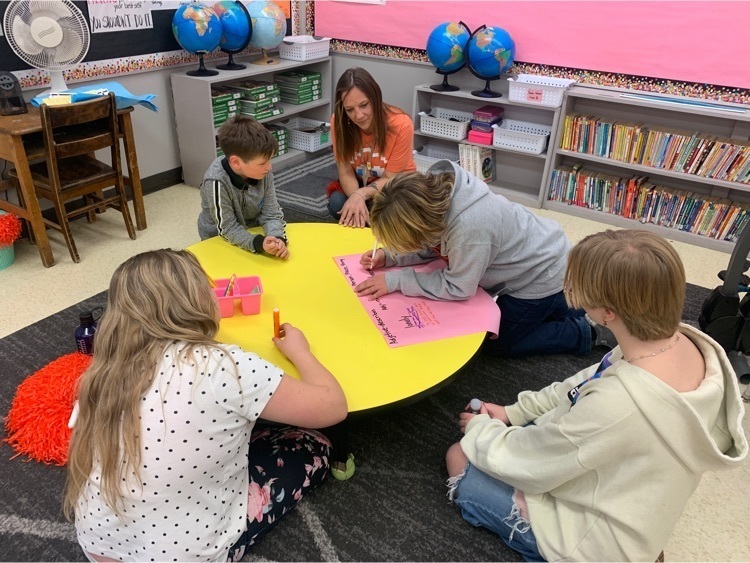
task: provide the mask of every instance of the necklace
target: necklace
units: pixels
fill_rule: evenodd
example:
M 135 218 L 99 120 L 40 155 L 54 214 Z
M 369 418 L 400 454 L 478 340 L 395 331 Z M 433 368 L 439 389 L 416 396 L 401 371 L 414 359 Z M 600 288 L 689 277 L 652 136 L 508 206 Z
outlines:
M 628 359 L 623 358 L 626 362 L 631 363 L 645 358 L 650 357 L 656 356 L 667 351 L 675 346 L 679 341 L 681 335 L 677 334 L 675 340 L 670 344 L 660 349 L 656 352 L 642 355 L 636 358 Z

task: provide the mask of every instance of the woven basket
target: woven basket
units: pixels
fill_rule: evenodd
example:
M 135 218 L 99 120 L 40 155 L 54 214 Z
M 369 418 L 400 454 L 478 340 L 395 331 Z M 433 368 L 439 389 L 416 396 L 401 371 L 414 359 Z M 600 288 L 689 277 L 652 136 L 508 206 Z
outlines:
M 14 247 L 12 243 L 11 245 L 0 247 L 0 270 L 6 269 L 14 263 L 15 256 L 14 255 Z

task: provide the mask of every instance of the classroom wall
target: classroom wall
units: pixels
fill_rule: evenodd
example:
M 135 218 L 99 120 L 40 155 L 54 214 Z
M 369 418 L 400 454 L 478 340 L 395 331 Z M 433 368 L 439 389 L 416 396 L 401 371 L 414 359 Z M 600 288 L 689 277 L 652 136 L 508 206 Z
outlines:
M 398 47 L 424 49 L 428 35 L 436 25 L 448 21 L 464 21 L 471 31 L 482 25 L 503 27 L 516 42 L 516 60 L 521 62 L 743 88 L 750 88 L 750 68 L 746 56 L 750 49 L 750 34 L 746 31 L 750 16 L 750 2 L 736 1 L 490 1 L 463 0 L 458 1 L 386 0 L 385 4 L 332 1 L 315 2 L 315 33 L 337 39 Z

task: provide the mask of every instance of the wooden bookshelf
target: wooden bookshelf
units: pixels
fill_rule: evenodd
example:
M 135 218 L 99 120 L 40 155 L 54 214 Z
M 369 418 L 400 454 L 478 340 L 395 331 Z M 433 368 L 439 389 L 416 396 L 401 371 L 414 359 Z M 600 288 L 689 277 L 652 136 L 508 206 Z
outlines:
M 710 201 L 731 201 L 750 215 L 750 177 L 743 175 L 739 181 L 709 176 L 741 171 L 745 151 L 750 152 L 750 107 L 746 106 L 603 87 L 573 86 L 565 93 L 560 118 L 550 140 L 550 170 L 544 190 L 543 207 L 625 228 L 650 229 L 668 238 L 731 253 L 734 241 L 718 239 L 689 231 L 710 225 L 705 213 Z M 625 178 L 646 176 L 657 192 L 661 189 L 692 194 L 694 223 L 684 222 L 690 215 L 683 217 L 683 229 L 667 227 L 649 222 L 648 207 L 637 208 L 644 214 L 635 219 L 591 208 L 595 200 L 575 198 L 576 204 L 567 200 L 551 201 L 550 196 L 560 197 L 552 191 L 557 169 L 568 169 L 575 165 L 583 172 Z M 637 125 L 652 135 L 651 144 L 638 146 L 633 136 L 638 134 Z M 615 151 L 611 134 L 616 124 L 620 136 L 625 130 L 633 144 L 628 148 L 621 135 Z M 722 164 L 723 150 L 733 150 Z M 706 149 L 706 155 L 701 162 L 699 150 Z M 732 158 L 737 158 L 737 166 L 731 168 Z M 572 121 L 575 116 L 585 116 L 578 121 Z M 728 148 L 718 145 L 725 140 Z M 665 214 L 668 210 L 664 207 L 658 209 Z

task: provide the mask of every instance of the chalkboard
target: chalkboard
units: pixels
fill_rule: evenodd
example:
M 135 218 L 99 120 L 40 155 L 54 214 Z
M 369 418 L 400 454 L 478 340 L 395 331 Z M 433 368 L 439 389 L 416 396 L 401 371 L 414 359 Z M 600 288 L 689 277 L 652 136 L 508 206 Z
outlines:
M 178 50 L 181 48 L 173 36 L 171 29 L 171 22 L 176 9 L 152 10 L 153 29 L 99 33 L 91 33 L 89 52 L 82 62 L 94 61 Z M 10 47 L 6 39 L 3 36 L 0 40 L 0 70 L 13 71 L 33 68 L 16 55 Z M 89 20 L 87 1 L 75 1 L 73 3 L 83 12 L 87 24 Z M 4 14 L 9 2 L 0 2 L 0 22 Z

